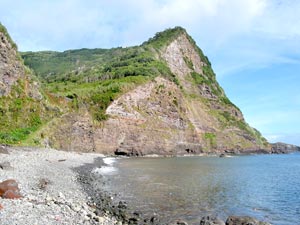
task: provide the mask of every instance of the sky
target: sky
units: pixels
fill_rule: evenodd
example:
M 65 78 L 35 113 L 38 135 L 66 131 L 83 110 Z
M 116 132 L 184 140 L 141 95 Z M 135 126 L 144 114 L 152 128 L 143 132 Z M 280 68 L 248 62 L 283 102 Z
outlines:
M 6 26 L 11 36 L 17 44 L 20 51 L 54 50 L 61 51 L 69 49 L 88 48 L 109 48 L 113 47 L 138 45 L 147 40 L 157 32 L 177 26 L 183 26 L 210 59 L 218 81 L 224 89 L 227 95 L 242 111 L 247 122 L 252 126 L 256 128 L 271 142 L 283 142 L 300 145 L 300 95 L 298 87 L 300 83 L 300 0 L 294 0 L 142 0 L 20 0 L 0 0 L 0 22 Z

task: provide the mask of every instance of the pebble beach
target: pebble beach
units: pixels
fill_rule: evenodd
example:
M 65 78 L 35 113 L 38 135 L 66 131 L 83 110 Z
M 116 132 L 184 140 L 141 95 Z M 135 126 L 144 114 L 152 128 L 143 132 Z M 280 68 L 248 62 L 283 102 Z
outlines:
M 85 164 L 92 164 L 95 158 L 103 158 L 103 155 L 97 154 L 76 153 L 70 152 L 59 151 L 52 149 L 28 148 L 4 148 L 2 145 L 2 153 L 0 153 L 0 182 L 9 179 L 13 179 L 17 181 L 22 197 L 18 199 L 10 199 L 0 198 L 0 224 L 5 225 L 22 225 L 26 224 L 35 225 L 66 224 L 64 225 L 82 224 L 86 225 L 93 224 L 104 224 L 102 225 L 118 224 L 117 220 L 107 215 L 97 215 L 96 207 L 92 203 L 90 198 L 78 181 L 78 174 L 75 169 Z

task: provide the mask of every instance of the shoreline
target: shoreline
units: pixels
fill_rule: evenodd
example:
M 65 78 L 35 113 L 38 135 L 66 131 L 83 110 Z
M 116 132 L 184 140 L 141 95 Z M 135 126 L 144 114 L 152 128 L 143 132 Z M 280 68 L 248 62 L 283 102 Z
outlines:
M 95 205 L 92 204 L 91 197 L 87 194 L 78 181 L 78 175 L 76 169 L 88 163 L 94 163 L 94 159 L 104 157 L 102 154 L 66 152 L 52 149 L 48 149 L 17 147 L 6 147 L 8 154 L 0 154 L 0 163 L 5 163 L 10 166 L 4 169 L 0 169 L 0 182 L 9 179 L 15 179 L 19 186 L 23 198 L 17 199 L 6 199 L 0 198 L 0 203 L 3 208 L 0 211 L 0 220 L 2 225 L 9 225 L 13 224 L 18 225 L 29 224 L 33 225 L 80 224 L 86 225 L 95 224 L 110 225 L 119 223 L 116 219 L 108 215 L 101 213 L 97 213 Z
M 10 167 L 6 169 L 0 169 L 0 182 L 9 179 L 14 179 L 18 182 L 23 198 L 14 200 L 6 199 L 0 199 L 0 203 L 3 207 L 0 211 L 0 218 L 1 224 L 6 225 L 14 224 L 18 225 L 27 224 L 35 224 L 39 225 L 48 224 L 85 224 L 83 225 L 98 224 L 106 225 L 115 224 L 163 224 L 159 222 L 159 215 L 153 214 L 153 216 L 146 217 L 137 211 L 130 211 L 126 202 L 116 198 L 117 194 L 108 193 L 103 188 L 106 181 L 105 175 L 95 172 L 95 169 L 99 169 L 109 165 L 111 158 L 101 154 L 91 153 L 83 153 L 59 151 L 54 149 L 23 147 L 5 147 L 9 154 L 1 154 L 0 163 L 8 163 Z M 203 154 L 198 156 L 220 157 L 220 155 Z M 183 221 L 177 220 L 173 224 L 188 224 Z M 144 156 L 140 158 L 153 158 L 153 156 Z M 177 157 L 193 157 L 191 155 Z

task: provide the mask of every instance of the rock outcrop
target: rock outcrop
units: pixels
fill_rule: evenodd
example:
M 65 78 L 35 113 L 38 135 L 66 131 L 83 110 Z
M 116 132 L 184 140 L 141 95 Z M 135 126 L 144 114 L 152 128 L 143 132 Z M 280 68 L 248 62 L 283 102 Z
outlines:
M 22 83 L 26 95 L 27 95 L 36 99 L 41 99 L 42 96 L 38 89 L 39 87 L 37 81 L 33 81 L 30 75 L 30 71 L 24 65 L 20 55 L 17 50 L 16 44 L 12 41 L 5 28 L 0 23 L 0 96 L 7 96 L 10 94 L 13 87 L 17 88 Z
M 300 151 L 300 147 L 295 145 L 288 144 L 280 142 L 276 142 L 278 143 L 273 143 L 271 144 L 272 148 L 272 150 L 271 148 L 272 153 L 279 154 L 292 153 L 290 152 Z
M 0 143 L 9 144 L 19 144 L 34 131 L 38 129 L 43 122 L 49 120 L 52 116 L 49 114 L 54 114 L 43 94 L 41 90 L 40 83 L 29 68 L 25 66 L 23 61 L 17 49 L 16 45 L 12 40 L 7 32 L 6 28 L 0 24 L 0 128 Z M 0 153 L 2 150 L 2 146 L 0 146 Z
M 251 217 L 247 216 L 230 216 L 226 221 L 226 225 L 271 225 L 270 223 L 266 222 L 259 221 Z

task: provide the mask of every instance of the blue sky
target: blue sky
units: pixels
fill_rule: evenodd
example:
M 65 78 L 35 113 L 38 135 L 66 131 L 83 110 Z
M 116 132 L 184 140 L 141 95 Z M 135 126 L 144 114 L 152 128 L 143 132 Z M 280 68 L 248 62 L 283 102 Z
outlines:
M 259 130 L 270 142 L 281 141 L 300 145 L 300 94 L 298 88 L 300 81 L 300 0 L 165 0 L 38 0 L 16 1 L 6 0 L 0 0 L 0 21 L 5 25 L 21 51 L 52 50 L 63 50 L 79 48 L 107 48 L 140 44 L 156 33 L 170 27 L 183 26 L 195 40 L 209 58 L 217 75 L 218 80 L 231 100 L 241 109 L 248 123 Z

